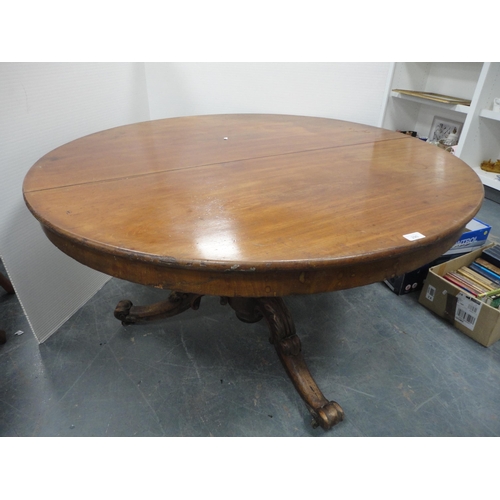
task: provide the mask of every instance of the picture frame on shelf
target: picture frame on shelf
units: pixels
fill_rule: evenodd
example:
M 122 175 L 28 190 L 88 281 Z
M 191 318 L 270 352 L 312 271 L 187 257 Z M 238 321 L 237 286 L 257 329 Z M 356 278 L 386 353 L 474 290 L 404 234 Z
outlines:
M 437 143 L 441 140 L 444 140 L 449 134 L 453 133 L 457 135 L 457 140 L 459 139 L 460 135 L 463 125 L 463 123 L 446 118 L 435 116 L 433 120 L 431 128 L 428 137 L 428 142 Z

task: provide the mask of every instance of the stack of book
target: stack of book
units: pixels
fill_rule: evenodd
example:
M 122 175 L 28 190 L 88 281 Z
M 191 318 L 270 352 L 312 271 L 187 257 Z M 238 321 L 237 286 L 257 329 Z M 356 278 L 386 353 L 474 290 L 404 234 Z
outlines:
M 443 276 L 444 278 L 473 296 L 492 307 L 500 309 L 500 263 L 491 252 L 484 252 L 470 264 L 462 267 Z

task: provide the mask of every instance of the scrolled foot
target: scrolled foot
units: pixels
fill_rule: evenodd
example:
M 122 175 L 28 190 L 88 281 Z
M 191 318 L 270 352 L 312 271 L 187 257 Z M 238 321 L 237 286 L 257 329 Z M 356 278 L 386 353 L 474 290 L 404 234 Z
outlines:
M 334 401 L 331 401 L 322 407 L 317 409 L 314 409 L 308 406 L 309 411 L 314 419 L 312 423 L 313 428 L 320 426 L 325 430 L 328 430 L 344 419 L 344 411 L 338 403 Z
M 123 300 L 119 302 L 115 308 L 114 314 L 115 318 L 121 321 L 123 325 L 128 324 L 127 320 L 128 316 L 129 318 L 130 309 L 131 309 L 133 305 L 131 301 L 129 300 Z

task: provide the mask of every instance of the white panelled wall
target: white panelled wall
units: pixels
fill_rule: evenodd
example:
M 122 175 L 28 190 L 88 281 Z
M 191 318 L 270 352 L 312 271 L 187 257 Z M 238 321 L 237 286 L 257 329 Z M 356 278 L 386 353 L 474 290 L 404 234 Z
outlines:
M 375 126 L 380 122 L 390 67 L 389 63 L 158 63 L 146 63 L 146 72 L 151 119 L 200 114 L 241 113 L 269 113 L 317 116 L 352 121 Z
M 108 128 L 149 119 L 149 113 L 144 68 L 144 64 L 70 63 L 0 63 L 0 254 L 37 340 L 42 343 L 91 297 L 106 281 L 108 277 L 87 268 L 63 254 L 47 240 L 38 223 L 26 208 L 22 196 L 22 182 L 31 165 L 49 151 L 76 138 Z
M 82 266 L 63 254 L 47 240 L 36 221 L 25 207 L 22 197 L 22 182 L 27 171 L 39 158 L 54 148 L 79 137 L 109 128 L 135 122 L 176 116 L 225 113 L 277 113 L 329 117 L 378 126 L 381 119 L 390 67 L 387 63 L 0 63 L 0 254 L 37 340 L 42 343 L 103 286 L 108 277 Z

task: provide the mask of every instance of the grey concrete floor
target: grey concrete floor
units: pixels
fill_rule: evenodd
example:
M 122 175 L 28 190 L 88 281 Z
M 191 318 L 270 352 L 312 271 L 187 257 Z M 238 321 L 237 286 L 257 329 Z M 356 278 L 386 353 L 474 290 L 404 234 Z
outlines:
M 7 343 L 0 347 L 0 436 L 312 436 L 316 437 L 379 436 L 500 436 L 500 342 L 486 349 L 417 303 L 418 292 L 398 297 L 381 282 L 351 290 L 308 296 L 289 297 L 284 299 L 292 312 L 308 366 L 326 397 L 342 404 L 346 419 L 328 432 L 312 428 L 310 416 L 283 369 L 270 343 L 266 323 L 246 324 L 239 321 L 229 307 L 220 305 L 217 297 L 203 297 L 200 309 L 148 325 L 122 326 L 112 315 L 117 302 L 126 297 L 137 305 L 163 299 L 166 293 L 113 278 L 76 314 L 41 346 L 36 342 L 16 297 L 0 292 L 0 325 L 7 333 Z M 500 205 L 486 199 L 478 217 L 493 226 L 490 241 L 500 242 Z

